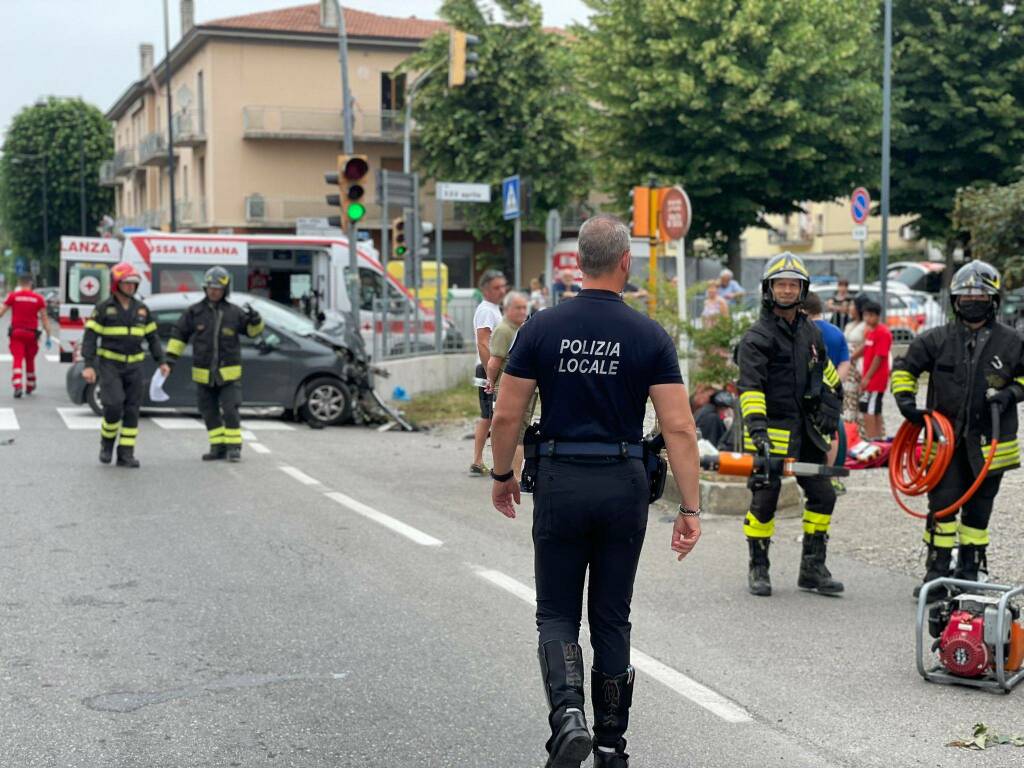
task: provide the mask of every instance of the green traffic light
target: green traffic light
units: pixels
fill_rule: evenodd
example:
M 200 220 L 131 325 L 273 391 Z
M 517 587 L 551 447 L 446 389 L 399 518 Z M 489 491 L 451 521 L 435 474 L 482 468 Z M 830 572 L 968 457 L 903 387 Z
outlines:
M 347 210 L 347 216 L 350 221 L 357 222 L 365 216 L 366 210 L 365 206 L 361 203 L 353 202 L 348 205 Z
M 403 246 L 400 246 L 396 247 L 395 251 L 398 256 L 402 256 L 406 253 L 406 248 Z

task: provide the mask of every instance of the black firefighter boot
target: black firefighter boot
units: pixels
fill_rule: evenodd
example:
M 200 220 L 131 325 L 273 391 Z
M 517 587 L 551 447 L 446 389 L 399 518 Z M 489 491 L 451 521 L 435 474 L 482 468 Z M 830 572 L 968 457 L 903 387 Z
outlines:
M 241 461 L 241 445 L 230 445 L 226 447 L 226 457 L 229 462 L 237 462 Z
M 111 464 L 113 457 L 115 438 L 101 438 L 101 449 L 99 455 L 99 461 L 104 464 Z
M 803 551 L 798 579 L 798 588 L 813 591 L 827 595 L 836 595 L 844 592 L 844 585 L 840 582 L 833 579 L 831 574 L 825 564 L 827 549 L 827 534 L 823 532 L 811 534 L 804 533 L 803 544 Z
M 967 545 L 961 544 L 959 548 L 957 565 L 953 577 L 967 581 L 978 582 L 981 573 L 987 574 L 987 558 L 985 545 Z
M 134 456 L 134 446 L 126 446 L 119 445 L 117 448 L 117 455 L 116 466 L 132 468 L 140 468 L 140 462 Z
M 631 705 L 633 685 L 635 677 L 635 670 L 630 665 L 624 673 L 616 676 L 609 676 L 592 667 L 592 702 L 594 710 L 594 768 L 629 768 L 628 755 L 625 751 L 626 741 L 623 736 L 628 726 L 629 709 Z
M 748 577 L 748 588 L 751 594 L 758 596 L 771 596 L 772 590 L 769 573 L 770 563 L 769 556 L 770 538 L 748 538 L 750 558 Z
M 226 446 L 222 444 L 211 444 L 209 452 L 202 455 L 202 461 L 209 461 L 222 460 L 226 458 Z
M 538 652 L 544 687 L 550 710 L 549 719 L 552 735 L 545 745 L 549 756 L 544 768 L 579 768 L 581 763 L 590 753 L 593 742 L 584 716 L 584 670 L 581 647 L 576 642 L 554 640 L 543 643 Z
M 929 545 L 926 560 L 926 572 L 922 584 L 915 587 L 913 593 L 914 598 L 918 598 L 922 588 L 923 584 L 935 579 L 948 577 L 952 576 L 952 549 Z M 944 586 L 931 589 L 928 596 L 930 601 L 939 601 L 947 599 L 949 595 L 948 589 Z

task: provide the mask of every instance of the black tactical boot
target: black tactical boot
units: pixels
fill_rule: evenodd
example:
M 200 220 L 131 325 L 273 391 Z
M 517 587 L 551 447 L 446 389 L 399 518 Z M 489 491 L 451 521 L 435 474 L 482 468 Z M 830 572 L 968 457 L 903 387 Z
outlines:
M 106 464 L 110 464 L 113 459 L 114 446 L 115 440 L 113 439 L 109 439 L 101 438 L 101 449 L 99 455 L 99 462 Z
M 544 768 L 579 768 L 580 764 L 590 753 L 593 742 L 583 713 L 584 699 L 584 668 L 579 643 L 555 640 L 549 641 L 539 648 L 538 653 L 544 687 L 550 710 L 549 720 L 552 736 L 545 745 L 549 756 Z
M 769 557 L 770 538 L 748 538 L 750 557 L 748 579 L 748 588 L 751 594 L 758 596 L 771 596 L 772 590 L 769 573 L 770 564 Z
M 635 677 L 635 670 L 630 665 L 624 673 L 616 676 L 609 676 L 596 669 L 592 669 L 592 702 L 594 710 L 594 768 L 628 768 L 628 756 L 625 752 L 625 740 L 623 736 L 628 726 L 629 709 L 631 705 L 633 685 Z M 614 751 L 606 751 L 609 747 Z
M 952 549 L 929 546 L 926 561 L 926 572 L 923 583 L 939 578 L 950 577 L 952 573 Z M 930 601 L 941 601 L 949 598 L 949 590 L 944 586 L 931 589 L 928 596 Z M 919 585 L 914 588 L 913 594 L 915 598 L 919 597 L 923 585 Z
M 221 444 L 210 445 L 210 451 L 202 455 L 202 460 L 207 461 L 222 460 L 226 458 L 227 454 L 225 445 Z
M 116 466 L 132 468 L 140 468 L 140 462 L 134 456 L 134 447 L 131 446 L 127 447 L 118 445 L 117 450 L 117 455 Z
M 954 574 L 955 578 L 976 582 L 979 581 L 979 577 L 983 572 L 987 577 L 987 558 L 985 545 L 967 545 L 961 544 L 959 548 L 957 565 Z
M 803 551 L 797 586 L 802 589 L 814 591 L 826 595 L 835 595 L 844 592 L 844 586 L 841 582 L 834 580 L 825 564 L 827 548 L 827 533 L 805 534 L 803 540 Z
M 229 462 L 237 462 L 241 461 L 241 446 L 226 446 L 226 457 Z

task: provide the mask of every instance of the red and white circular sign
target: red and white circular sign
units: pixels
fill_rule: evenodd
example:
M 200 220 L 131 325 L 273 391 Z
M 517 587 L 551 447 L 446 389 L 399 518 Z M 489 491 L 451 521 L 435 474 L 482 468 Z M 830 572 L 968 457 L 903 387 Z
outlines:
M 661 206 L 659 218 L 659 224 L 663 240 L 677 240 L 686 237 L 691 225 L 692 213 L 690 201 L 686 193 L 682 187 L 677 186 L 665 189 L 661 196 Z
M 79 284 L 79 290 L 80 294 L 86 297 L 93 297 L 99 294 L 100 286 L 100 282 L 95 276 L 89 275 L 81 277 Z

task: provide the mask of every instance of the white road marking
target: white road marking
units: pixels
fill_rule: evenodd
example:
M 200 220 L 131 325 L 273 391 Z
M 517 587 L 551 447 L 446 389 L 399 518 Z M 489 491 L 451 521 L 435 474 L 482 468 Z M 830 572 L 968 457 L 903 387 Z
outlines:
M 20 426 L 16 416 L 12 408 L 0 408 L 0 431 L 11 430 L 19 430 Z
M 343 506 L 398 533 L 423 546 L 441 546 L 443 542 L 405 523 L 364 504 L 341 493 L 331 491 L 324 495 Z
M 242 419 L 241 424 L 242 428 L 254 431 L 291 431 L 296 428 L 282 421 L 266 420 L 250 420 Z
M 247 444 L 250 449 L 259 454 L 268 454 L 272 452 L 268 447 L 261 443 L 257 442 L 251 442 Z
M 55 363 L 60 362 L 60 358 L 59 354 L 55 355 L 47 354 L 45 358 L 48 362 Z
M 9 363 L 13 362 L 13 356 L 9 354 L 4 353 L 0 353 L 0 363 Z
M 193 418 L 157 417 L 153 417 L 149 420 L 161 428 L 169 430 L 201 430 L 205 431 L 205 425 L 201 420 Z
M 752 721 L 752 717 L 745 709 L 709 688 L 657 660 L 634 646 L 631 650 L 631 661 L 633 666 L 685 698 L 730 723 L 744 723 Z M 535 592 L 530 587 L 499 571 L 486 569 L 476 569 L 477 575 L 487 581 L 532 605 L 536 604 Z
M 258 440 L 255 434 L 250 431 L 251 430 L 243 429 L 241 431 L 241 435 L 244 441 L 248 442 L 252 442 Z
M 99 417 L 95 415 L 89 407 L 58 407 L 57 411 L 68 429 L 75 430 L 99 430 L 101 421 Z
M 278 465 L 280 470 L 305 485 L 321 485 L 319 481 L 294 467 L 286 465 Z

